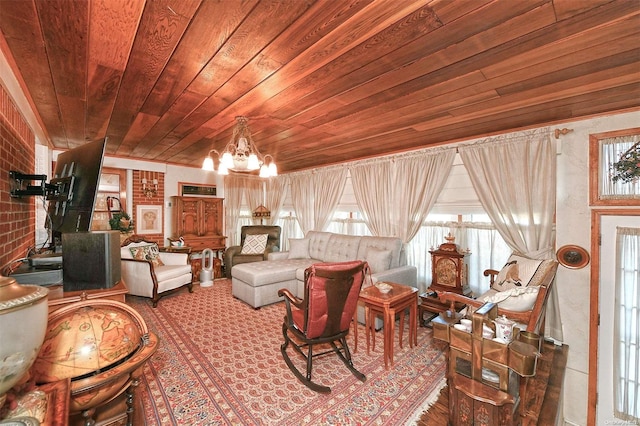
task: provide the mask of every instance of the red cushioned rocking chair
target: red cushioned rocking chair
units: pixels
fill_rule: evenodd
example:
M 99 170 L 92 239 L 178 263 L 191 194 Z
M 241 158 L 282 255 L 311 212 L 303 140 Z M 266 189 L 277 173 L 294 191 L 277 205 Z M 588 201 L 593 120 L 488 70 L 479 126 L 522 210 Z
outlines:
M 312 358 L 335 352 L 354 375 L 361 381 L 365 381 L 366 377 L 354 367 L 346 340 L 357 305 L 360 290 L 368 269 L 368 263 L 359 261 L 336 263 L 323 263 L 315 264 L 306 269 L 304 299 L 297 298 L 287 289 L 279 289 L 278 296 L 283 296 L 286 303 L 286 314 L 282 328 L 285 341 L 281 346 L 282 355 L 287 365 L 303 384 L 314 391 L 325 393 L 331 392 L 331 388 L 312 382 Z M 286 351 L 290 342 L 296 351 L 306 359 L 306 375 L 302 374 L 294 365 Z M 328 343 L 332 348 L 313 354 L 313 345 Z M 307 353 L 302 352 L 306 346 Z M 293 340 L 289 334 L 293 334 Z

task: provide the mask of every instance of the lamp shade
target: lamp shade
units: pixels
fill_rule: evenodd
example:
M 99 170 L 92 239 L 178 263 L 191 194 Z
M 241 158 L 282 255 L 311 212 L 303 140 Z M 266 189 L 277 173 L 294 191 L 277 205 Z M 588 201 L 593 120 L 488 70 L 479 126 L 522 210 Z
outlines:
M 252 214 L 254 218 L 269 218 L 271 213 L 265 206 L 261 205 L 254 210 Z

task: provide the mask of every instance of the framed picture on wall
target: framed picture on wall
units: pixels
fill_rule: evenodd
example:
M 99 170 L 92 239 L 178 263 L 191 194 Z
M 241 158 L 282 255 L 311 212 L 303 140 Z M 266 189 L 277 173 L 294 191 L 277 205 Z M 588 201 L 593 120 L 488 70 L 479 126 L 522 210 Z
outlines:
M 162 217 L 162 213 L 163 205 L 138 205 L 136 208 L 136 233 L 141 235 L 162 233 L 163 222 Z
M 212 185 L 204 184 L 193 183 L 179 182 L 179 194 L 182 196 L 192 196 L 213 197 L 217 197 L 217 192 L 216 185 Z

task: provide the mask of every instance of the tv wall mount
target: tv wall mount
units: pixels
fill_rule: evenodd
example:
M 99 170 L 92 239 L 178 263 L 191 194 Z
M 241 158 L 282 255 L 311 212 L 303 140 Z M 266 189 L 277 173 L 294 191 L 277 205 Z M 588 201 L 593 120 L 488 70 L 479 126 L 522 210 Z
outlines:
M 21 198 L 27 196 L 44 196 L 48 199 L 58 199 L 62 196 L 66 201 L 70 201 L 73 197 L 72 191 L 74 178 L 73 175 L 61 178 L 52 179 L 50 183 L 46 183 L 47 175 L 39 174 L 26 174 L 16 171 L 9 171 L 10 183 L 10 196 L 14 198 Z

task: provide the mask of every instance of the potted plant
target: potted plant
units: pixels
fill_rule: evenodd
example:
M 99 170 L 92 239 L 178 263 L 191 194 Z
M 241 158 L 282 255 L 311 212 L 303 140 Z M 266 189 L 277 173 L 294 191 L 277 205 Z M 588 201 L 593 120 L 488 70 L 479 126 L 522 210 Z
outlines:
M 612 181 L 614 182 L 621 181 L 625 183 L 636 182 L 640 177 L 640 142 L 637 142 L 632 145 L 630 149 L 623 153 L 618 161 L 612 164 Z
M 133 222 L 128 214 L 123 211 L 113 213 L 112 217 L 109 219 L 109 223 L 112 230 L 117 230 L 123 233 L 129 232 L 133 230 Z

